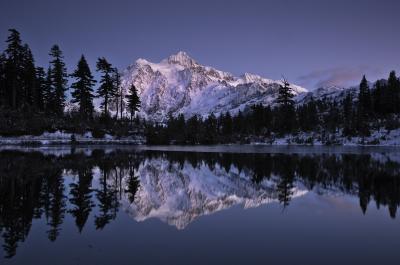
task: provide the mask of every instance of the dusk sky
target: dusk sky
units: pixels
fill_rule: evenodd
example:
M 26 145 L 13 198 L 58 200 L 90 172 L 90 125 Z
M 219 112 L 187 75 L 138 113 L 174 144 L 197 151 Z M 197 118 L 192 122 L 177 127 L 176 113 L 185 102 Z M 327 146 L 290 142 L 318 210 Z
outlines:
M 1 49 L 5 48 L 8 28 L 15 28 L 20 31 L 23 41 L 28 43 L 33 51 L 37 64 L 47 68 L 48 62 L 48 51 L 53 44 L 59 44 L 64 54 L 69 71 L 73 71 L 81 54 L 85 54 L 94 71 L 95 60 L 102 55 L 121 70 L 141 57 L 156 62 L 181 50 L 185 51 L 200 63 L 239 75 L 245 72 L 256 73 L 268 78 L 280 79 L 283 74 L 292 82 L 311 89 L 323 85 L 350 85 L 358 83 L 364 73 L 370 81 L 387 76 L 390 70 L 400 71 L 400 0 L 332 1 L 325 0 L 295 1 L 219 1 L 215 0 L 189 1 L 122 1 L 96 1 L 16 0 L 0 0 L 0 31 Z

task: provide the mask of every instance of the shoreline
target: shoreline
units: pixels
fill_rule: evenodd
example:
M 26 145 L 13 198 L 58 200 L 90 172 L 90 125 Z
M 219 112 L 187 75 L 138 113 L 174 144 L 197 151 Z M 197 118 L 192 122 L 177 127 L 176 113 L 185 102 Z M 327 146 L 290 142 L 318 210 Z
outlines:
M 332 146 L 376 147 L 400 147 L 400 129 L 395 130 L 377 131 L 373 131 L 370 136 L 366 137 L 357 136 L 349 137 L 342 136 L 340 132 L 323 135 L 319 133 L 300 133 L 287 135 L 278 137 L 274 136 L 256 136 L 250 135 L 240 142 L 236 140 L 230 143 L 203 144 L 199 143 L 194 145 L 188 144 L 178 144 L 174 143 L 162 145 L 165 146 L 226 146 L 232 145 L 239 146 L 317 146 L 323 146 L 327 147 Z M 41 135 L 0 136 L 0 146 L 25 146 L 29 147 L 54 146 L 88 146 L 111 145 L 122 145 L 131 146 L 146 145 L 147 140 L 144 134 L 134 134 L 130 136 L 118 137 L 107 134 L 102 138 L 96 138 L 89 132 L 82 134 L 78 134 L 66 133 L 62 131 L 58 131 L 50 133 L 46 132 Z M 150 146 L 156 146 L 159 144 L 155 144 Z
M 242 148 L 246 149 L 251 148 L 257 149 L 274 148 L 320 148 L 324 149 L 345 148 L 389 148 L 400 149 L 400 145 L 380 144 L 358 144 L 354 143 L 350 144 L 349 143 L 343 144 L 310 144 L 288 143 L 265 143 L 261 142 L 247 143 L 228 143 L 206 144 L 194 144 L 196 145 L 189 144 L 149 145 L 144 142 L 133 140 L 100 140 L 76 141 L 75 143 L 68 140 L 26 140 L 16 141 L 0 140 L 0 148 L 4 147 L 33 148 L 54 148 L 61 147 L 59 148 L 69 147 L 73 148 L 100 147 L 102 146 L 107 147 L 113 146 L 136 147 L 145 150 L 168 150 L 172 151 L 179 150 L 192 150 L 205 148 L 209 150 L 220 148 L 235 149 Z
M 400 148 L 400 144 L 396 143 L 395 144 L 383 143 L 376 144 L 364 143 L 366 144 L 352 142 L 328 144 L 318 143 L 311 144 L 307 143 L 298 143 L 292 142 L 288 143 L 284 142 L 261 142 L 239 143 L 227 143 L 205 144 L 185 144 L 147 145 L 145 141 L 129 139 L 102 139 L 80 140 L 75 141 L 58 139 L 60 140 L 48 139 L 0 139 L 0 146 L 36 147 L 66 146 L 76 147 L 85 146 L 108 146 L 112 145 L 127 146 L 146 146 L 150 147 L 154 146 L 173 147 L 179 146 L 179 147 L 212 146 L 240 146 L 277 147 L 281 146 L 283 147 L 287 146 L 300 147 L 395 147 Z

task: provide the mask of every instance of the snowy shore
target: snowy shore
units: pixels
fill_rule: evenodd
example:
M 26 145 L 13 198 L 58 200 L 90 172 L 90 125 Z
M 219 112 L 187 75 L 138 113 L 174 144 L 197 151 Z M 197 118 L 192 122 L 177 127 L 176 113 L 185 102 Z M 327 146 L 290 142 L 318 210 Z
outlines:
M 373 131 L 369 137 L 345 137 L 339 132 L 335 134 L 327 134 L 323 135 L 316 133 L 302 133 L 280 137 L 268 136 L 270 137 L 250 137 L 246 140 L 246 144 L 255 145 L 275 145 L 273 146 L 286 145 L 327 146 L 331 145 L 344 146 L 400 146 L 400 129 L 388 131 L 388 130 Z M 102 138 L 94 138 L 90 132 L 81 135 L 57 131 L 52 133 L 47 132 L 38 136 L 29 135 L 10 137 L 0 137 L 0 145 L 40 146 L 57 145 L 68 145 L 72 144 L 93 145 L 139 145 L 146 144 L 146 138 L 142 135 L 138 135 L 120 138 L 107 134 Z
M 95 145 L 118 144 L 141 144 L 145 143 L 145 138 L 142 136 L 136 136 L 120 138 L 107 134 L 102 138 L 94 138 L 90 131 L 82 135 L 78 134 L 67 133 L 58 131 L 52 133 L 46 132 L 38 136 L 28 135 L 12 137 L 0 137 L 0 145 L 24 145 L 28 146 L 55 145 L 68 145 L 72 144 Z
M 300 133 L 293 135 L 289 135 L 282 137 L 276 137 L 272 136 L 268 137 L 255 137 L 248 140 L 250 144 L 259 145 L 327 145 L 350 146 L 400 146 L 400 128 L 395 130 L 386 130 L 372 131 L 370 136 L 360 137 L 361 136 L 351 137 L 344 137 L 340 131 L 334 134 L 332 133 L 323 135 L 319 133 Z

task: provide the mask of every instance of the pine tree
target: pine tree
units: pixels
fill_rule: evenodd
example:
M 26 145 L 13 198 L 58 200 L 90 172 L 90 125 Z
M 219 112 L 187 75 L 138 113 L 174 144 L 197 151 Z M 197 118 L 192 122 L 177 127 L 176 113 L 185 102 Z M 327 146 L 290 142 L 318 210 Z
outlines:
M 359 94 L 358 98 L 359 102 L 358 105 L 359 111 L 363 114 L 361 115 L 367 116 L 370 114 L 371 110 L 371 95 L 369 87 L 368 82 L 366 79 L 365 75 L 364 75 L 360 84 L 359 89 Z
M 389 113 L 398 113 L 400 110 L 400 83 L 396 76 L 396 75 L 395 71 L 391 71 L 389 75 L 387 87 L 388 97 L 388 102 L 386 102 L 389 106 Z
M 289 85 L 289 83 L 285 79 L 282 81 L 284 86 L 280 85 L 278 93 L 277 102 L 279 104 L 282 106 L 293 106 L 294 104 L 292 89 Z
M 100 85 L 97 91 L 98 97 L 101 97 L 103 100 L 101 104 L 101 109 L 102 107 L 104 116 L 108 116 L 108 109 L 110 100 L 114 97 L 116 92 L 112 76 L 113 70 L 112 65 L 103 57 L 98 59 L 96 66 L 97 66 L 97 71 L 101 72 L 102 74 L 100 82 Z
M 93 101 L 94 96 L 93 93 L 93 87 L 96 81 L 94 80 L 92 75 L 88 64 L 84 56 L 82 55 L 78 63 L 77 68 L 71 75 L 72 77 L 76 79 L 76 82 L 72 83 L 71 87 L 73 90 L 71 94 L 73 103 L 79 103 L 79 111 L 83 119 L 92 118 L 94 110 Z
M 46 73 L 44 85 L 43 90 L 43 103 L 44 109 L 47 114 L 54 114 L 53 111 L 55 109 L 54 104 L 55 100 L 54 99 L 55 95 L 54 90 L 52 85 L 51 74 L 52 70 L 50 66 L 49 66 Z
M 116 119 L 118 119 L 118 115 L 120 112 L 120 119 L 122 119 L 124 104 L 123 98 L 124 98 L 123 94 L 123 90 L 121 84 L 121 76 L 117 68 L 114 68 L 113 71 L 113 79 L 115 90 L 115 96 L 113 100 L 115 104 L 116 110 Z
M 17 30 L 13 29 L 9 29 L 10 34 L 7 40 L 8 45 L 5 52 L 6 58 L 5 73 L 6 91 L 6 97 L 7 105 L 13 109 L 19 108 L 18 102 L 19 104 L 18 98 L 21 94 L 22 83 L 23 75 L 23 60 L 24 48 L 21 43 L 20 34 Z
M 368 83 L 364 75 L 360 84 L 359 88 L 359 92 L 357 110 L 357 127 L 360 134 L 364 136 L 369 135 L 368 117 L 369 117 L 371 106 L 371 100 Z
M 50 71 L 51 76 L 52 88 L 53 92 L 52 101 L 53 101 L 51 105 L 53 107 L 52 111 L 57 115 L 61 116 L 64 112 L 65 102 L 66 98 L 65 93 L 67 89 L 67 76 L 65 64 L 63 61 L 63 56 L 61 51 L 58 45 L 54 45 L 51 49 L 49 54 L 53 60 L 50 61 L 51 69 L 51 73 Z
M 35 100 L 36 86 L 36 69 L 34 61 L 32 52 L 27 44 L 23 45 L 22 65 L 23 69 L 22 70 L 22 94 L 20 97 L 21 106 L 26 109 L 31 107 L 35 108 L 36 104 Z
M 276 129 L 281 133 L 290 133 L 295 129 L 296 125 L 296 114 L 294 104 L 292 89 L 289 84 L 284 78 L 283 85 L 280 85 L 276 102 L 280 105 L 277 109 L 277 114 Z
M 45 107 L 45 96 L 44 96 L 46 88 L 46 74 L 43 68 L 41 67 L 37 67 L 36 70 L 36 81 L 34 97 L 35 107 L 36 108 L 40 111 L 44 111 Z
M 0 56 L 0 107 L 4 106 L 7 104 L 6 99 L 6 83 L 5 72 L 6 62 L 6 58 L 4 53 L 1 53 Z
M 128 110 L 130 114 L 131 120 L 132 122 L 132 119 L 135 113 L 136 112 L 138 111 L 141 103 L 137 91 L 136 87 L 132 84 L 129 89 L 129 94 L 126 95 L 127 103 Z

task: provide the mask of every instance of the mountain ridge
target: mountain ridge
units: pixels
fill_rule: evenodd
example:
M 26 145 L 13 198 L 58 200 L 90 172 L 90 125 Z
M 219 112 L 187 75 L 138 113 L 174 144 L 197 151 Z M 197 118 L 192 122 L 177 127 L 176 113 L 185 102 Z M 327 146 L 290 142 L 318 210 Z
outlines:
M 229 112 L 234 115 L 239 111 L 256 104 L 269 105 L 274 103 L 280 86 L 283 81 L 264 78 L 256 74 L 246 73 L 239 76 L 200 64 L 185 52 L 181 51 L 164 59 L 158 63 L 154 63 L 142 58 L 138 59 L 123 72 L 122 79 L 122 87 L 126 92 L 133 83 L 137 88 L 142 102 L 139 116 L 148 120 L 163 122 L 170 116 L 175 116 L 182 114 L 187 118 L 194 115 L 207 116 L 213 113 L 218 116 L 222 113 Z M 291 84 L 294 95 L 310 92 L 303 87 Z

